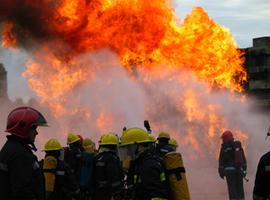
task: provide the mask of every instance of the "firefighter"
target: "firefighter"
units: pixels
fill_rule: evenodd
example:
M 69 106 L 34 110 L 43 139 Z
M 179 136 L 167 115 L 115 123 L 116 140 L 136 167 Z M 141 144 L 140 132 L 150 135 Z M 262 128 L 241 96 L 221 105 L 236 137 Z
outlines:
M 157 139 L 158 140 L 157 147 L 157 151 L 161 157 L 162 157 L 169 152 L 173 150 L 171 147 L 170 143 L 169 145 L 170 135 L 166 132 L 160 132 Z
M 54 139 L 49 139 L 44 147 L 45 154 L 45 158 L 42 162 L 43 174 L 44 174 L 45 184 L 46 200 L 70 200 L 79 198 L 80 191 L 79 186 L 71 169 L 66 162 L 60 159 L 61 151 L 62 151 L 62 147 L 58 140 Z
M 94 159 L 96 152 L 95 147 L 95 143 L 89 138 L 85 138 L 83 141 L 83 147 L 84 151 L 82 154 L 82 160 L 80 172 L 80 182 L 81 196 L 81 200 L 88 200 L 93 197 L 94 178 L 93 179 L 94 173 L 93 174 L 94 168 Z
M 83 144 L 84 138 L 79 134 L 76 135 L 79 137 L 80 141 L 81 148 L 83 149 Z
M 242 147 L 240 141 L 234 141 L 233 135 L 231 131 L 225 131 L 222 135 L 221 137 L 223 141 L 220 152 L 219 159 L 219 174 L 222 179 L 226 177 L 227 184 L 229 195 L 230 200 L 236 199 L 238 200 L 242 200 L 246 197 L 244 197 L 243 178 L 245 178 L 246 174 L 246 170 L 247 168 L 245 155 Z
M 169 188 L 162 160 L 156 153 L 151 150 L 151 141 L 147 133 L 143 129 L 139 128 L 131 128 L 126 130 L 123 134 L 121 138 L 121 147 L 119 150 L 123 160 L 127 159 L 132 159 L 130 166 L 128 170 L 128 188 L 133 188 L 128 192 L 129 196 L 125 199 L 145 200 L 149 200 L 160 199 L 165 200 L 169 199 Z
M 73 133 L 68 134 L 67 143 L 69 147 L 65 149 L 65 160 L 71 168 L 73 173 L 75 174 L 76 179 L 78 182 L 79 184 L 80 174 L 81 162 L 82 154 L 83 150 L 80 138 L 79 136 Z
M 175 139 L 171 138 L 168 143 L 169 143 L 170 147 L 171 147 L 171 151 L 177 151 L 178 145 L 177 141 Z
M 270 150 L 269 152 L 263 155 L 260 160 L 258 165 L 257 170 L 256 176 L 254 189 L 253 192 L 253 200 L 270 200 L 270 188 L 269 190 L 270 182 Z
M 96 153 L 96 147 L 94 142 L 89 138 L 85 138 L 83 142 L 83 148 L 85 152 L 92 153 Z
M 94 200 L 102 200 L 121 199 L 122 181 L 123 177 L 122 176 L 122 172 L 120 160 L 117 154 L 118 141 L 118 137 L 111 133 L 101 136 L 99 143 L 99 149 L 97 154 L 95 158 L 94 171 L 95 175 L 94 182 L 95 187 L 94 196 Z
M 47 122 L 43 115 L 38 111 L 30 107 L 18 107 L 9 113 L 7 120 L 6 132 L 10 133 L 12 134 L 7 136 L 7 140 L 0 152 L 0 194 L 1 200 L 20 200 L 27 199 L 36 200 L 43 200 L 45 196 L 43 183 L 42 172 L 37 159 L 33 152 L 37 150 L 34 144 L 35 139 L 38 134 L 37 130 L 38 126 L 46 126 Z

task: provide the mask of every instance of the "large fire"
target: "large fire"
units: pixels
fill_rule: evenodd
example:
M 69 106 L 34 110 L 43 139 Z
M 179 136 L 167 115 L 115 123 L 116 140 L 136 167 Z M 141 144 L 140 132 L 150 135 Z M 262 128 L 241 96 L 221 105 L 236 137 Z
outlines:
M 234 91 L 241 93 L 243 84 L 246 80 L 246 73 L 243 67 L 242 54 L 228 30 L 213 21 L 202 8 L 197 7 L 182 21 L 178 19 L 168 0 L 134 0 L 130 1 L 120 0 L 65 0 L 51 1 L 43 0 L 37 1 L 25 0 L 18 4 L 11 0 L 0 0 L 4 10 L 0 10 L 0 15 L 6 24 L 3 33 L 3 47 L 11 46 L 24 47 L 31 51 L 33 56 L 27 64 L 27 69 L 24 74 L 29 80 L 29 85 L 41 99 L 44 104 L 48 105 L 57 118 L 67 116 L 80 117 L 88 123 L 94 124 L 98 131 L 104 131 L 115 126 L 112 125 L 125 126 L 118 123 L 115 113 L 111 110 L 105 109 L 100 104 L 85 108 L 79 104 L 82 100 L 79 94 L 74 95 L 74 91 L 86 82 L 95 80 L 97 70 L 106 70 L 106 66 L 116 65 L 114 59 L 107 58 L 96 62 L 81 58 L 82 54 L 94 54 L 103 49 L 107 49 L 116 54 L 119 61 L 130 77 L 145 88 L 152 90 L 159 87 L 156 83 L 167 85 L 171 83 L 177 87 L 181 85 L 182 91 L 173 89 L 159 93 L 169 98 L 174 115 L 179 116 L 179 121 L 184 124 L 182 128 L 170 125 L 155 115 L 167 111 L 168 102 L 162 102 L 161 98 L 154 99 L 153 107 L 146 108 L 145 115 L 152 120 L 156 130 L 167 129 L 183 144 L 192 146 L 192 151 L 200 152 L 201 148 L 213 148 L 222 131 L 229 128 L 237 133 L 238 138 L 245 139 L 245 134 L 230 124 L 228 119 L 220 111 L 222 106 L 215 102 L 205 100 L 214 88 L 230 90 L 233 96 Z M 203 86 L 199 92 L 189 85 L 190 79 L 198 79 Z M 203 141 L 197 136 L 197 131 L 203 131 Z M 100 113 L 93 115 L 93 110 L 99 108 Z M 111 80 L 106 80 L 109 86 Z M 73 102 L 69 101 L 72 95 Z

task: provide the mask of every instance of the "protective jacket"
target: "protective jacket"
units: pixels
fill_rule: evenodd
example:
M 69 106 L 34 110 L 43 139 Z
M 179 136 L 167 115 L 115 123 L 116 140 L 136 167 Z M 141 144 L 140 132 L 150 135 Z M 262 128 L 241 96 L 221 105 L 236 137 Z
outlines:
M 91 196 L 91 197 L 93 196 L 94 182 L 94 159 L 95 155 L 94 153 L 84 152 L 82 154 L 82 161 L 80 173 L 80 187 L 82 199 L 86 199 Z
M 122 182 L 123 174 L 122 172 L 120 160 L 118 156 L 112 151 L 104 151 L 102 152 L 97 154 L 94 161 L 94 183 L 95 187 L 94 194 L 94 199 L 97 200 L 106 200 L 117 199 L 119 198 L 122 187 Z
M 270 199 L 270 152 L 269 152 L 264 155 L 261 158 L 258 165 L 257 170 L 254 189 L 253 193 L 254 195 L 254 200 L 265 200 Z
M 65 148 L 65 161 L 70 167 L 75 176 L 78 183 L 79 183 L 80 179 L 80 172 L 82 161 L 82 152 L 80 148 L 78 147 L 74 147 L 72 148 Z
M 169 186 L 167 178 L 165 172 L 165 168 L 162 159 L 150 150 L 146 150 L 132 163 L 130 171 L 132 177 L 133 176 L 134 187 L 135 191 L 135 200 L 151 200 L 160 199 L 164 200 L 169 199 Z
M 58 161 L 56 169 L 48 170 L 43 169 L 43 173 L 51 173 L 55 175 L 55 178 L 54 189 L 51 193 L 46 191 L 46 200 L 69 200 L 77 198 L 79 198 L 79 193 L 80 191 L 79 186 L 71 169 L 65 161 L 59 160 Z
M 37 160 L 37 157 L 33 154 L 32 150 L 28 144 L 22 139 L 16 136 L 12 135 L 7 137 L 7 141 L 1 150 L 0 155 L 0 194 L 1 200 L 44 200 L 45 196 L 44 192 L 44 188 L 42 172 Z
M 222 144 L 220 152 L 219 161 L 219 174 L 221 178 L 227 177 L 226 178 L 229 194 L 230 199 L 244 199 L 243 177 L 245 177 L 246 173 L 246 168 L 247 168 L 245 155 L 240 142 L 231 140 L 232 141 L 227 141 Z

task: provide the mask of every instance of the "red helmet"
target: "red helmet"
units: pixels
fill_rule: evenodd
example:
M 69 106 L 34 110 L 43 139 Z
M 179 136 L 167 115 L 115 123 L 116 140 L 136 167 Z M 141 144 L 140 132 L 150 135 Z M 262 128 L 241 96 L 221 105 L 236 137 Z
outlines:
M 80 143 L 83 144 L 83 140 L 84 140 L 82 136 L 78 134 L 77 135 L 80 139 Z
M 235 139 L 233 137 L 233 136 L 232 132 L 228 130 L 226 130 L 222 135 L 221 137 L 224 143 L 225 142 Z
M 7 120 L 7 123 L 6 132 L 8 132 L 19 137 L 26 138 L 27 138 L 30 130 L 33 126 L 47 126 L 47 122 L 44 116 L 38 111 L 30 107 L 18 107 L 9 113 Z

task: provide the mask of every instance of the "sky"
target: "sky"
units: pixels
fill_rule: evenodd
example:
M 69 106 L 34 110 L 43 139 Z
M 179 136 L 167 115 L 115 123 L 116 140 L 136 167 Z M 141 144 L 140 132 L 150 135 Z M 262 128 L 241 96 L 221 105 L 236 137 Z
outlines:
M 212 19 L 221 25 L 229 28 L 238 45 L 242 48 L 244 48 L 252 46 L 252 39 L 257 37 L 270 36 L 270 0 L 177 0 L 173 2 L 175 10 L 178 16 L 182 19 L 191 11 L 192 7 L 196 6 L 200 6 L 204 8 Z
M 212 19 L 230 30 L 240 48 L 252 47 L 252 39 L 257 37 L 270 36 L 270 0 L 176 0 L 171 2 L 173 2 L 173 6 L 180 19 L 183 19 L 191 11 L 194 6 L 200 6 L 204 8 Z M 35 96 L 33 92 L 31 92 L 27 85 L 27 81 L 20 75 L 24 70 L 24 63 L 26 62 L 27 56 L 26 52 L 2 49 L 0 47 L 0 62 L 3 62 L 8 72 L 8 85 L 9 95 L 12 100 L 16 99 L 18 97 L 22 97 L 26 100 Z

